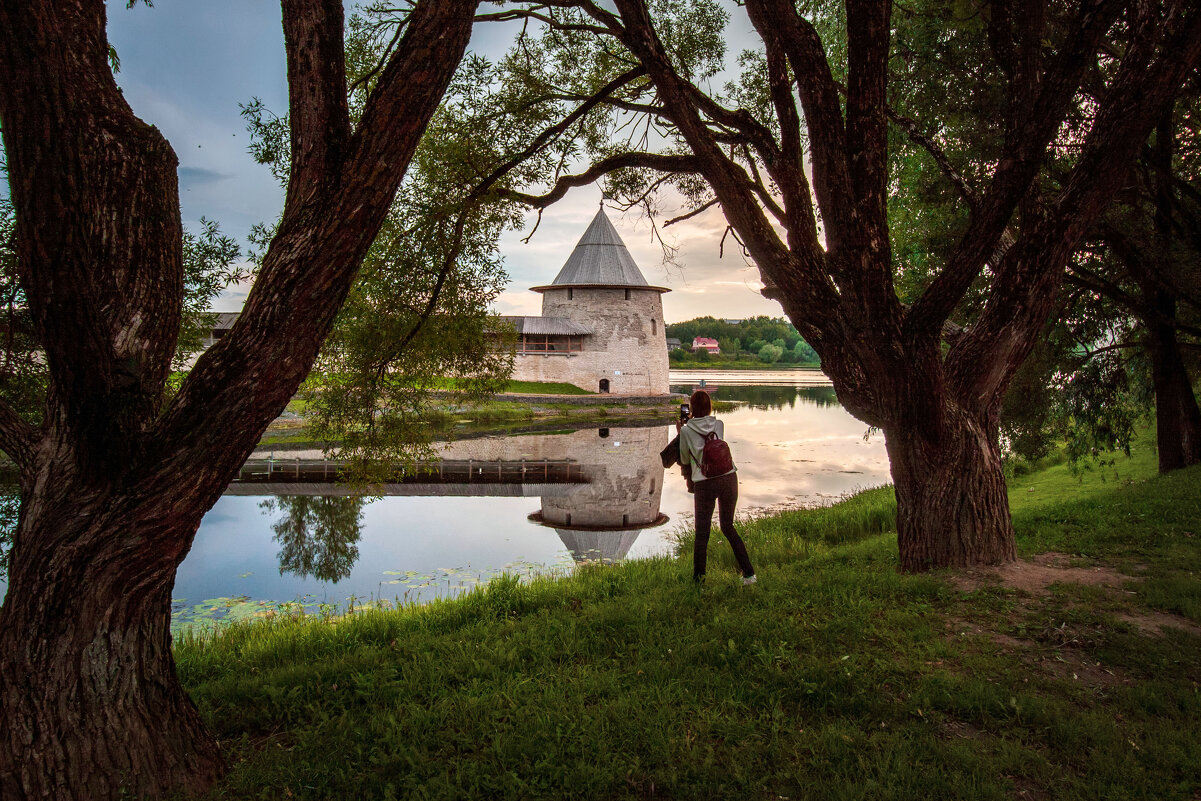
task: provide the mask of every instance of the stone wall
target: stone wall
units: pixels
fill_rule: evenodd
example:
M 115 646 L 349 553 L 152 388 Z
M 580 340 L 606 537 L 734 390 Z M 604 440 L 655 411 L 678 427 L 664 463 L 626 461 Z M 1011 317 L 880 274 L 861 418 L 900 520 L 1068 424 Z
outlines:
M 599 391 L 601 379 L 608 379 L 610 392 L 616 394 L 668 394 L 668 360 L 662 308 L 661 292 L 657 290 L 632 288 L 557 287 L 543 290 L 542 316 L 566 318 L 588 327 L 594 333 L 584 338 L 584 351 L 570 354 L 520 354 L 515 358 L 514 380 L 566 382 L 594 392 Z

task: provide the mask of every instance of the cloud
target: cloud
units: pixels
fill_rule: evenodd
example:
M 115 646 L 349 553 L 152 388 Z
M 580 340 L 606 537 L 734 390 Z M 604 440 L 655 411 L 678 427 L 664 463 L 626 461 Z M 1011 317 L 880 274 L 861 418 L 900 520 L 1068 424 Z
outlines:
M 494 310 L 501 315 L 527 315 L 536 316 L 541 314 L 541 296 L 535 293 L 518 291 L 504 291 L 497 299 Z
M 178 172 L 181 191 L 187 187 L 213 183 L 232 177 L 230 174 L 198 167 L 179 167 Z

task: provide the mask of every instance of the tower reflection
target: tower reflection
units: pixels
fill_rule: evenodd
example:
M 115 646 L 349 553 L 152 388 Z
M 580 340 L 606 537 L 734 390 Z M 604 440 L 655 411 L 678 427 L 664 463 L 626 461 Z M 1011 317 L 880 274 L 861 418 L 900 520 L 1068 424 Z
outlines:
M 645 427 L 612 427 L 580 430 L 569 434 L 525 436 L 469 441 L 449 445 L 446 452 L 460 457 L 515 459 L 577 464 L 584 482 L 559 487 L 556 492 L 541 493 L 541 508 L 529 516 L 532 521 L 554 529 L 577 563 L 612 563 L 624 559 L 643 530 L 665 524 L 668 518 L 660 512 L 664 472 L 658 453 L 667 445 L 667 430 L 662 424 Z

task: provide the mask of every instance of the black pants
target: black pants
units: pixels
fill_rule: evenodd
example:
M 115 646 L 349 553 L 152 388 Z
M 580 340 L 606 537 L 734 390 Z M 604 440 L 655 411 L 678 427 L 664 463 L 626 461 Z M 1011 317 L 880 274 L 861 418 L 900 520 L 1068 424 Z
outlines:
M 754 575 L 754 569 L 751 563 L 744 543 L 735 528 L 733 522 L 738 493 L 737 473 L 730 473 L 716 478 L 695 482 L 694 505 L 696 537 L 694 548 L 694 579 L 699 580 L 706 572 L 707 550 L 715 502 L 718 507 L 720 529 L 730 543 L 740 570 L 745 578 Z

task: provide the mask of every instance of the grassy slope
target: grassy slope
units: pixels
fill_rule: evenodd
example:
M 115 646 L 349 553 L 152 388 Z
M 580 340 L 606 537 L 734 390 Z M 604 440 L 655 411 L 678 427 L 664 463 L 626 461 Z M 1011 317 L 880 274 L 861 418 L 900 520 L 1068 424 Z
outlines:
M 331 624 L 312 619 L 240 625 L 214 639 L 179 643 L 176 656 L 183 680 L 229 751 L 235 768 L 214 798 L 647 798 L 1195 798 L 1201 784 L 1201 638 L 1176 631 L 1167 637 L 1145 636 L 1117 617 L 1125 611 L 1177 611 L 1200 623 L 1201 470 L 1129 484 L 1153 471 L 1144 455 L 1116 467 L 1128 476 L 1086 474 L 1081 482 L 1061 467 L 1015 479 L 1011 494 L 1022 553 L 1056 549 L 1148 576 L 1114 595 L 1066 584 L 1040 599 L 992 587 L 965 594 L 942 575 L 904 576 L 897 574 L 890 490 L 871 490 L 831 509 L 783 514 L 742 526 L 762 579 L 753 589 L 739 586 L 727 547 L 714 542 L 709 585 L 698 592 L 683 561 L 663 559 L 583 570 L 570 579 L 522 585 L 502 580 L 465 599 L 394 613 L 369 613 Z

